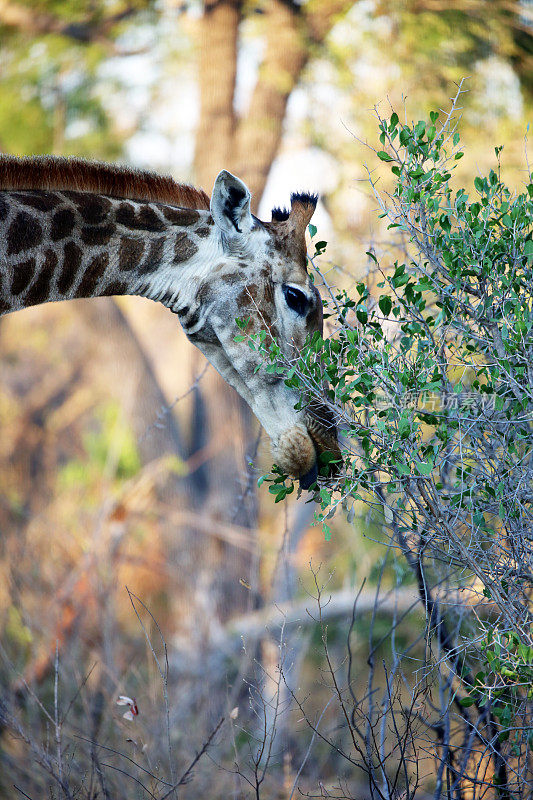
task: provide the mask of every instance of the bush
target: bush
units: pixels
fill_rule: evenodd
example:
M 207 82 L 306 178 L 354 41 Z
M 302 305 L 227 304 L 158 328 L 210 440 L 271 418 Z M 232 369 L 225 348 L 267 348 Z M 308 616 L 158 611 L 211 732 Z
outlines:
M 393 264 L 370 249 L 368 279 L 357 284 L 357 297 L 329 289 L 324 313 L 333 324 L 333 333 L 324 339 L 316 333 L 294 363 L 282 363 L 276 346 L 264 350 L 269 369 L 283 374 L 287 384 L 301 390 L 303 405 L 320 399 L 336 414 L 344 439 L 340 477 L 331 478 L 324 463 L 315 494 L 326 536 L 330 535 L 329 519 L 342 508 L 352 509 L 361 500 L 381 515 L 392 544 L 402 552 L 417 580 L 420 596 L 426 607 L 428 629 L 437 643 L 433 661 L 439 668 L 448 670 L 450 691 L 436 703 L 425 722 L 433 730 L 439 764 L 438 785 L 454 796 L 468 785 L 471 798 L 483 796 L 489 786 L 498 797 L 531 797 L 532 704 L 533 624 L 530 599 L 533 582 L 532 520 L 533 516 L 533 174 L 522 192 L 515 193 L 501 180 L 501 147 L 495 147 L 495 167 L 487 176 L 475 178 L 473 191 L 454 187 L 454 171 L 463 154 L 455 116 L 460 90 L 448 114 L 432 112 L 427 120 L 403 125 L 395 112 L 386 120 L 377 112 L 380 146 L 374 156 L 390 167 L 395 186 L 389 193 L 380 192 L 373 170 L 368 177 L 388 229 L 397 239 Z M 281 500 L 293 484 L 275 470 L 270 490 Z

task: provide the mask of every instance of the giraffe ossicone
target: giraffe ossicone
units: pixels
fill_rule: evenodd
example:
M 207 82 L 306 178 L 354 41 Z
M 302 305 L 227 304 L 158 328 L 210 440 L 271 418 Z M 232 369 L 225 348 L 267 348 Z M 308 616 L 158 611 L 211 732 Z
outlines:
M 263 222 L 250 212 L 250 192 L 242 181 L 224 169 L 216 178 L 211 199 L 202 191 L 160 176 L 122 167 L 54 157 L 18 158 L 0 155 L 0 315 L 45 302 L 108 295 L 140 295 L 162 303 L 176 313 L 189 340 L 200 349 L 225 380 L 244 398 L 270 437 L 275 460 L 283 470 L 299 479 L 303 489 L 316 483 L 318 455 L 325 450 L 338 451 L 336 427 L 327 409 L 295 410 L 300 396 L 278 376 L 266 373 L 259 354 L 235 338 L 239 330 L 236 319 L 248 319 L 246 333 L 253 334 L 263 330 L 277 341 L 285 358 L 292 359 L 301 349 L 309 332 L 322 329 L 322 303 L 307 271 L 305 231 L 315 209 L 317 197 L 309 194 L 292 194 L 290 211 L 273 210 L 271 221 Z

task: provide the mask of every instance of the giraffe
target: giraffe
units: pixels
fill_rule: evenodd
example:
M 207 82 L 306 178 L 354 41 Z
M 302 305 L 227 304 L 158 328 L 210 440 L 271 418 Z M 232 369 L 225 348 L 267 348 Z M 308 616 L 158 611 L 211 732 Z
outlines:
M 155 174 L 118 166 L 49 156 L 23 158 L 1 155 L 0 160 L 0 315 L 50 301 L 111 295 L 139 295 L 161 303 L 176 314 L 188 339 L 203 353 L 218 372 L 244 398 L 269 436 L 274 459 L 285 472 L 299 479 L 301 487 L 308 490 L 316 483 L 318 454 L 338 449 L 335 425 L 327 409 L 297 410 L 298 394 L 286 386 L 282 378 L 265 372 L 260 355 L 236 339 L 238 318 L 246 319 L 248 334 L 264 329 L 277 340 L 285 357 L 290 359 L 301 349 L 309 332 L 322 329 L 322 303 L 306 269 L 305 231 L 315 209 L 318 196 L 305 193 L 292 193 L 290 210 L 273 209 L 271 222 L 262 222 L 250 212 L 251 195 L 244 182 L 224 169 L 216 179 L 210 199 L 204 191 Z

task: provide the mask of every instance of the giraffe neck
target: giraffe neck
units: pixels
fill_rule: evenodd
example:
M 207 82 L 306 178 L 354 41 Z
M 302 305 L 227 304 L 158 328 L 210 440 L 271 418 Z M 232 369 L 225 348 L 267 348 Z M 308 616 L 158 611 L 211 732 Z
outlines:
M 201 274 L 209 270 L 218 252 L 219 246 L 210 211 L 181 208 L 154 202 L 147 203 L 73 191 L 9 191 L 0 191 L 0 314 L 51 301 L 110 295 L 141 295 L 162 302 L 174 311 L 188 304 L 191 284 L 197 287 Z

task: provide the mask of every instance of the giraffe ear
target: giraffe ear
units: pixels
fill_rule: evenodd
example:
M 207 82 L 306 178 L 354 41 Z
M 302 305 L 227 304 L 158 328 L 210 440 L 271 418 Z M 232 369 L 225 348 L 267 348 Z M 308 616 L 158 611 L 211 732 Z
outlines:
M 215 223 L 224 233 L 228 238 L 233 238 L 248 234 L 253 226 L 253 220 L 250 210 L 251 195 L 245 184 L 238 178 L 227 171 L 223 169 L 216 178 L 211 198 L 210 207 Z

